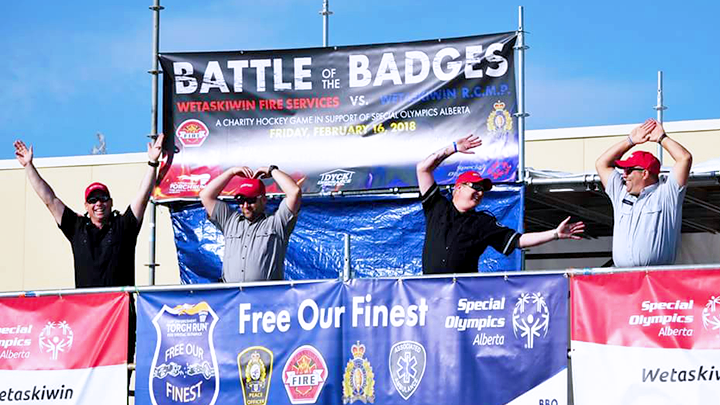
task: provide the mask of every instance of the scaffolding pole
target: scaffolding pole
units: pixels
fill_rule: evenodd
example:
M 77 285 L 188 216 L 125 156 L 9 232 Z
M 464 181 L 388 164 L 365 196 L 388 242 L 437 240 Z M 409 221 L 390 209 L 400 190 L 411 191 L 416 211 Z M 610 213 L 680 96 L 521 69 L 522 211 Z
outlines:
M 658 70 L 657 75 L 657 104 L 654 108 L 657 113 L 657 120 L 662 126 L 663 122 L 663 111 L 667 109 L 667 107 L 663 105 L 663 72 Z M 663 149 L 662 145 L 658 142 L 657 149 L 657 155 L 662 167 L 663 159 Z
M 323 47 L 327 47 L 329 42 L 329 16 L 333 14 L 329 9 L 329 0 L 323 0 L 323 10 L 320 11 L 320 13 L 323 17 Z
M 154 0 L 154 4 L 148 8 L 153 12 L 153 31 L 152 54 L 152 68 L 147 72 L 151 74 L 152 79 L 151 102 L 151 132 L 148 136 L 154 141 L 158 135 L 158 78 L 160 73 L 158 67 L 160 11 L 165 7 L 160 6 L 160 0 Z M 149 232 L 149 255 L 148 260 L 149 280 L 149 285 L 155 285 L 156 255 L 156 218 L 157 204 L 151 196 L 149 208 L 150 209 Z
M 530 115 L 525 112 L 525 73 L 524 58 L 525 50 L 529 48 L 525 45 L 524 14 L 524 10 L 523 6 L 518 6 L 518 37 L 515 49 L 517 51 L 518 73 L 517 113 L 515 115 L 518 120 L 518 144 L 519 148 L 518 153 L 518 183 L 524 184 L 525 179 L 525 118 Z M 525 252 L 521 248 L 520 253 L 521 270 L 525 270 Z M 520 222 L 518 232 L 524 232 L 524 223 Z

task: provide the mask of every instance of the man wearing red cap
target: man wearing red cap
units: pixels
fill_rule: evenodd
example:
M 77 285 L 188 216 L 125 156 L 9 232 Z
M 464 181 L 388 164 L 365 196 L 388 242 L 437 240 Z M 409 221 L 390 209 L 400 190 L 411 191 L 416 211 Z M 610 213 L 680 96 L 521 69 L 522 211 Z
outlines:
M 423 253 L 423 274 L 452 273 L 469 273 L 478 271 L 478 261 L 487 246 L 491 246 L 500 253 L 508 255 L 517 247 L 523 248 L 535 246 L 557 239 L 579 239 L 584 227 L 582 222 L 568 224 L 570 217 L 563 220 L 557 228 L 542 232 L 521 234 L 497 223 L 496 218 L 489 213 L 476 211 L 482 200 L 484 194 L 492 188 L 492 180 L 482 178 L 478 172 L 468 171 L 459 175 L 455 183 L 451 202 L 441 196 L 439 188 L 434 179 L 433 172 L 444 160 L 456 152 L 472 154 L 471 150 L 482 144 L 481 138 L 473 135 L 469 135 L 434 153 L 419 163 L 416 168 L 419 188 L 426 221 L 426 232 Z
M 284 276 L 284 260 L 289 238 L 295 226 L 301 203 L 301 189 L 293 179 L 275 166 L 258 168 L 255 172 L 246 166 L 230 168 L 214 179 L 200 192 L 199 196 L 211 222 L 223 232 L 225 243 L 223 263 L 223 282 L 242 282 L 272 280 L 282 280 Z M 264 183 L 259 179 L 272 177 L 285 195 L 274 214 L 265 215 L 266 200 Z M 241 211 L 231 209 L 229 205 L 217 198 L 230 181 L 235 175 L 241 179 L 235 198 Z
M 667 136 L 661 124 L 654 119 L 648 119 L 645 123 L 633 129 L 627 138 L 610 147 L 596 162 L 596 169 L 614 210 L 613 251 L 614 266 L 621 267 L 660 265 L 670 265 L 675 262 L 682 221 L 682 204 L 692 163 L 692 155 L 680 144 Z M 634 146 L 647 142 L 657 142 L 666 150 L 675 161 L 672 172 L 664 182 L 659 177 L 661 163 L 655 156 L 646 151 L 635 151 L 626 160 L 618 160 Z M 622 175 L 616 171 L 616 166 L 622 170 Z
M 112 210 L 113 202 L 108 188 L 104 184 L 96 182 L 89 185 L 84 192 L 86 214 L 80 216 L 63 203 L 55 194 L 53 190 L 38 172 L 33 163 L 33 149 L 28 147 L 20 140 L 14 142 L 16 158 L 25 169 L 28 180 L 35 191 L 48 208 L 60 228 L 71 244 L 74 258 L 75 284 L 76 288 L 123 286 L 135 286 L 134 272 L 136 240 L 155 179 L 155 169 L 158 165 L 164 137 L 161 133 L 153 143 L 148 144 L 148 168 L 134 199 L 123 214 Z

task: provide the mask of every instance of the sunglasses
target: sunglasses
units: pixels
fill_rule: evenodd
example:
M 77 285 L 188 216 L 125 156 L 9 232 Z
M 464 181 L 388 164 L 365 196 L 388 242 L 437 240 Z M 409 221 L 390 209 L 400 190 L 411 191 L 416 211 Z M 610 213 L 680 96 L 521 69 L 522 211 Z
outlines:
M 634 171 L 643 171 L 646 169 L 639 167 L 628 167 L 623 169 L 626 176 L 628 176 Z
M 236 197 L 235 195 L 235 199 L 239 205 L 243 205 L 246 201 L 249 204 L 255 204 L 257 201 L 257 197 L 246 197 L 241 195 L 237 195 Z
M 100 195 L 98 196 L 92 196 L 87 199 L 86 202 L 90 204 L 94 204 L 99 201 L 104 203 L 110 200 L 110 197 L 106 195 Z
M 485 191 L 482 182 L 478 182 L 476 183 L 462 183 L 465 185 L 479 192 L 483 192 Z

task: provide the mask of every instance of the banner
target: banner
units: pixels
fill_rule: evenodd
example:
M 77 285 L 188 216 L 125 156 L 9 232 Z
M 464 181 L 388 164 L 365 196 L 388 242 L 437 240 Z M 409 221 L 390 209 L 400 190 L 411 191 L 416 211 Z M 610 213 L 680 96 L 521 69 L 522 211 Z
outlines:
M 355 403 L 404 404 L 470 403 L 491 405 L 508 404 L 567 404 L 567 279 L 561 275 L 537 276 L 380 280 L 353 280 L 346 284 L 336 281 L 201 291 L 142 293 L 138 302 L 138 341 L 136 403 L 159 405 L 187 403 L 207 405 L 222 404 L 351 404 Z
M 463 136 L 476 133 L 484 142 L 475 154 L 454 154 L 435 171 L 439 184 L 450 184 L 462 170 L 475 170 L 497 182 L 513 182 L 516 178 L 518 159 L 518 138 L 514 115 L 517 111 L 513 59 L 516 32 L 462 38 L 388 44 L 284 50 L 187 53 L 165 53 L 160 56 L 163 73 L 163 126 L 169 142 L 164 148 L 172 153 L 161 168 L 162 179 L 154 194 L 157 199 L 195 198 L 209 181 L 231 166 L 265 167 L 276 164 L 300 183 L 305 192 L 323 192 L 416 186 L 415 165 L 431 153 Z M 236 195 L 237 178 L 225 188 L 224 195 Z M 276 184 L 268 184 L 268 192 L 281 192 Z
M 698 270 L 694 271 L 661 271 L 579 276 L 573 277 L 571 283 L 572 305 L 572 375 L 575 404 L 652 404 L 656 405 L 716 403 L 720 393 L 720 270 Z
M 334 279 L 339 277 L 343 269 L 345 233 L 350 236 L 350 262 L 355 278 L 408 276 L 422 274 L 422 251 L 425 233 L 425 219 L 418 198 L 375 197 L 309 198 L 303 201 L 297 224 L 290 238 L 285 263 L 285 280 Z M 202 206 L 196 204 L 192 206 L 170 207 L 181 279 L 184 284 L 215 282 L 222 276 L 222 262 L 224 251 L 224 239 L 222 233 L 208 221 L 206 211 Z M 502 225 L 519 230 L 522 225 L 522 186 L 497 186 L 485 196 L 479 209 L 491 212 Z M 521 269 L 520 249 L 506 257 L 489 246 L 479 260 L 479 272 L 514 271 Z M 268 201 L 268 213 L 275 212 L 279 199 Z
M 7 298 L 0 298 L 0 401 L 39 404 L 112 404 L 123 405 L 127 403 L 128 383 L 127 379 L 128 297 L 126 293 Z

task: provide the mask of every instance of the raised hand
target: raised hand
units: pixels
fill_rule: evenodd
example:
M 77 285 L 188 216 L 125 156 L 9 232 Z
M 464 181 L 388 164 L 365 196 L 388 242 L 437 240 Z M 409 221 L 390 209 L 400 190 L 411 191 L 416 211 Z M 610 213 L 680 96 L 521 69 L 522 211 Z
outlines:
M 458 139 L 455 143 L 456 143 L 458 152 L 468 154 L 473 154 L 475 153 L 469 150 L 475 148 L 482 144 L 482 140 L 476 135 L 471 134 L 466 137 Z
M 158 162 L 162 154 L 162 146 L 164 138 L 164 134 L 160 133 L 154 141 L 155 142 L 149 142 L 147 146 L 147 152 L 149 161 L 154 162 Z
M 254 178 L 261 179 L 270 178 L 271 176 L 269 173 L 269 167 L 261 167 L 257 169 L 256 169 L 252 177 Z
M 572 218 L 569 216 L 563 221 L 562 221 L 556 229 L 558 239 L 573 239 L 578 240 L 582 237 L 578 235 L 584 231 L 585 226 L 583 222 L 577 222 L 570 224 L 569 221 Z
M 656 121 L 652 119 L 647 119 L 644 123 L 637 127 L 632 130 L 629 136 L 633 144 L 641 144 L 646 142 L 650 140 L 650 135 L 653 130 L 656 126 Z
M 652 120 L 655 124 L 655 125 L 651 132 L 649 137 L 649 141 L 656 142 L 658 142 L 660 138 L 664 133 L 665 135 L 665 131 L 662 125 L 658 121 L 654 120 Z
M 241 177 L 249 178 L 253 178 L 254 177 L 254 173 L 253 172 L 249 167 L 245 166 L 241 166 L 237 167 L 234 167 L 232 172 L 234 176 Z
M 15 155 L 20 164 L 24 167 L 32 163 L 33 157 L 33 150 L 32 145 L 29 149 L 24 142 L 20 140 L 16 140 L 14 143 L 15 151 Z

